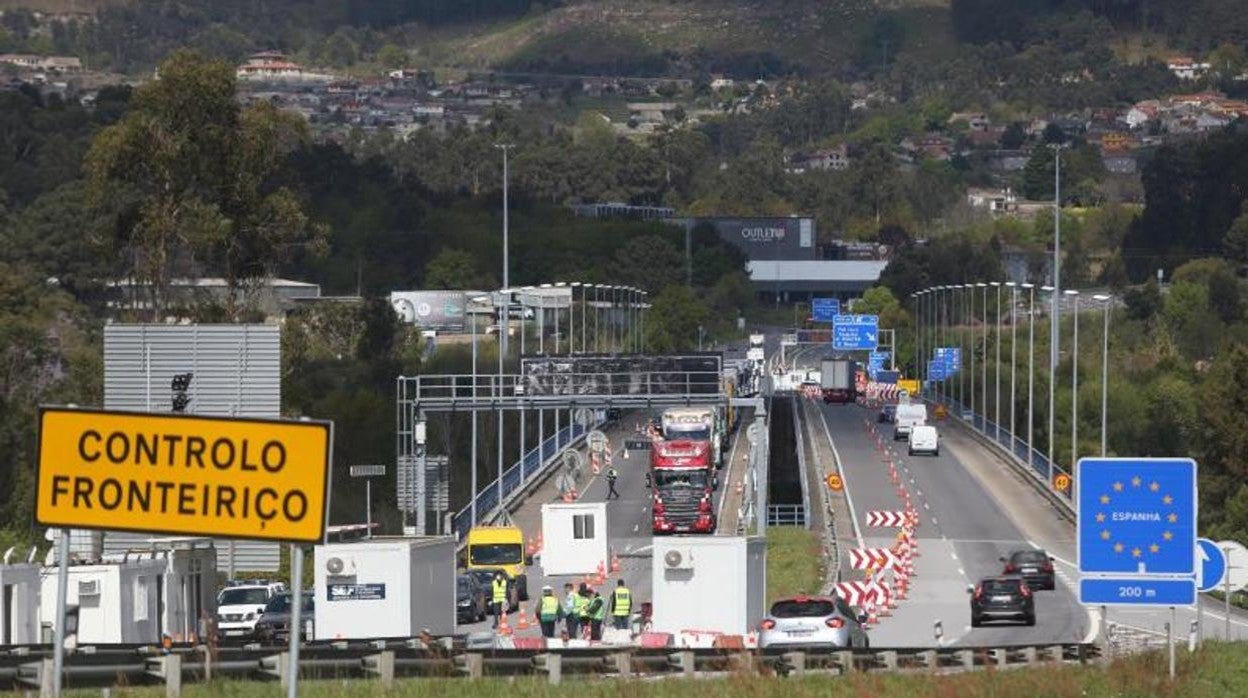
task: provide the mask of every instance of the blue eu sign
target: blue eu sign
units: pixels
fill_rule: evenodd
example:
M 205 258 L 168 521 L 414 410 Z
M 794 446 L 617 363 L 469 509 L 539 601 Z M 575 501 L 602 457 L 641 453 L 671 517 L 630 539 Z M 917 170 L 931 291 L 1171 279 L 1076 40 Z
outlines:
M 840 314 L 840 303 L 838 299 L 834 298 L 812 298 L 812 319 L 814 322 L 827 323 L 833 323 L 835 317 Z
M 1197 465 L 1193 460 L 1180 458 L 1085 458 L 1078 461 L 1074 475 L 1077 492 L 1077 532 L 1079 567 L 1081 575 L 1194 576 L 1196 572 Z

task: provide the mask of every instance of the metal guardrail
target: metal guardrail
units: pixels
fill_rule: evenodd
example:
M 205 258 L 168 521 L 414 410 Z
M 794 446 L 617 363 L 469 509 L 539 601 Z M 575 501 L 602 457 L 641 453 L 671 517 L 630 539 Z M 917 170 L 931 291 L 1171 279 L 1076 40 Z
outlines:
M 305 645 L 300 651 L 299 674 L 309 678 L 375 678 L 387 686 L 397 677 L 546 676 L 551 683 L 559 683 L 565 675 L 595 676 L 702 676 L 742 671 L 778 675 L 801 675 L 807 672 L 890 672 L 911 669 L 967 670 L 1046 663 L 1087 663 L 1099 657 L 1099 647 L 1089 644 L 1006 645 L 966 648 L 782 649 L 747 650 L 723 648 L 708 649 L 613 647 L 520 650 L 449 647 L 444 641 L 426 642 L 416 638 Z M 166 653 L 152 647 L 82 648 L 66 657 L 64 675 L 68 686 L 79 688 L 165 683 L 168 695 L 180 695 L 182 684 L 220 678 L 276 680 L 289 657 L 275 648 L 209 650 L 204 647 L 179 647 Z M 51 647 L 44 646 L 0 655 L 0 685 L 19 690 L 51 684 Z
M 768 504 L 768 526 L 789 526 L 808 527 L 808 522 L 805 506 L 800 504 Z
M 814 505 L 811 498 L 807 468 L 811 466 L 806 456 L 805 441 L 803 431 L 803 421 L 799 413 L 802 409 L 801 402 L 795 397 L 790 398 L 796 449 L 798 460 L 800 486 L 802 491 L 803 519 L 802 525 L 808 529 L 812 526 L 806 512 L 811 510 Z

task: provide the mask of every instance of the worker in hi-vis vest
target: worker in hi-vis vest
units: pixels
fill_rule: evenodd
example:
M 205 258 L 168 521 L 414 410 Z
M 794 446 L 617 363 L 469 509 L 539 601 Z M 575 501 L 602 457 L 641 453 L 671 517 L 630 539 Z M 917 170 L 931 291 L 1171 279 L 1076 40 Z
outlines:
M 539 623 L 544 637 L 553 639 L 556 624 L 562 616 L 562 607 L 551 586 L 547 585 L 542 588 L 542 594 L 537 611 L 537 619 Z
M 614 591 L 612 598 L 612 606 L 613 626 L 617 629 L 628 629 L 631 610 L 631 591 L 625 584 L 624 580 L 620 578 L 617 587 Z
M 491 585 L 492 594 L 491 601 L 494 611 L 494 627 L 497 628 L 502 615 L 507 609 L 507 581 L 505 576 L 501 571 L 497 571 Z

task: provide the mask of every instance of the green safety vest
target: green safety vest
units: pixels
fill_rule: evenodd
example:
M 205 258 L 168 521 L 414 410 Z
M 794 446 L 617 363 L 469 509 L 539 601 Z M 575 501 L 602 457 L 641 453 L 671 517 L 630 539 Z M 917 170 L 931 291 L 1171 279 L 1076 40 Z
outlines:
M 600 597 L 593 600 L 590 604 L 591 607 L 589 611 L 592 619 L 600 621 L 605 618 L 606 605 L 604 600 Z
M 506 602 L 507 596 L 507 583 L 505 579 L 497 578 L 492 582 L 492 601 L 495 603 L 502 603 Z
M 559 601 L 554 595 L 546 595 L 541 598 L 540 617 L 541 621 L 553 621 L 558 618 L 559 610 Z
M 617 587 L 614 593 L 614 600 L 613 615 L 619 617 L 624 617 L 628 616 L 631 610 L 631 593 L 629 589 L 625 587 Z
M 589 604 L 589 599 L 582 595 L 578 594 L 576 598 L 576 613 L 579 618 L 589 618 L 588 608 Z

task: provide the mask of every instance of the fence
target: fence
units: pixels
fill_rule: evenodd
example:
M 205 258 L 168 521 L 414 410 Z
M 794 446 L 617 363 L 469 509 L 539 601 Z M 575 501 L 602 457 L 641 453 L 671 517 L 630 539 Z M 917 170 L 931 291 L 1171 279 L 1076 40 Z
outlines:
M 506 649 L 470 650 L 450 647 L 448 640 L 407 639 L 308 645 L 300 650 L 300 677 L 329 679 L 374 678 L 389 686 L 397 676 L 420 677 L 545 676 L 552 683 L 559 683 L 566 674 L 590 677 L 669 676 L 691 677 L 744 672 L 791 675 L 813 672 L 835 673 L 918 670 L 943 672 L 1044 663 L 1088 663 L 1100 655 L 1097 646 L 1089 644 L 1009 645 L 960 648 L 900 648 L 783 650 L 644 648 L 629 646 L 607 646 L 585 649 Z M 167 696 L 180 696 L 182 684 L 226 677 L 238 680 L 272 680 L 281 676 L 289 655 L 269 649 L 223 649 L 212 652 L 203 647 L 178 647 L 164 654 L 156 647 L 82 648 L 66 656 L 64 674 L 68 684 L 76 688 L 165 683 Z M 0 685 L 19 690 L 50 686 L 53 665 L 48 646 L 0 653 Z
M 807 527 L 806 507 L 801 504 L 768 504 L 768 526 L 788 526 Z
M 502 495 L 504 499 L 533 481 L 562 450 L 571 446 L 587 433 L 588 428 L 581 424 L 573 424 L 558 431 L 502 473 Z M 499 501 L 498 478 L 495 478 L 476 495 L 477 517 L 478 521 L 497 508 Z M 453 515 L 452 530 L 462 540 L 472 525 L 471 502 Z

